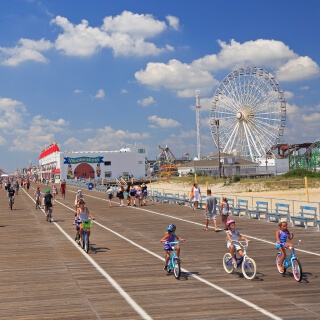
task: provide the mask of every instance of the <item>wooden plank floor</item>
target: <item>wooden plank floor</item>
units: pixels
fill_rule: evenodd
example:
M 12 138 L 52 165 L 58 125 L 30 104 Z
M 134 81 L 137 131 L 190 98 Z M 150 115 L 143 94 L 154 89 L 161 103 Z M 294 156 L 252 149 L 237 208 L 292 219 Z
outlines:
M 215 232 L 211 229 L 207 232 L 203 231 L 204 211 L 194 211 L 187 207 L 149 202 L 145 207 L 119 207 L 116 198 L 113 207 L 108 207 L 105 194 L 94 191 L 84 191 L 86 203 L 97 220 L 92 229 L 90 254 L 86 255 L 74 242 L 75 229 L 72 223 L 74 216 L 74 201 L 76 188 L 68 187 L 66 199 L 62 200 L 59 195 L 54 207 L 53 217 L 56 223 L 46 223 L 42 210 L 35 210 L 32 188 L 29 194 L 20 189 L 12 211 L 8 207 L 5 191 L 0 192 L 1 217 L 0 226 L 0 247 L 1 251 L 0 268 L 0 319 L 142 319 L 165 319 L 169 318 L 186 319 L 320 319 L 320 246 L 320 232 L 314 229 L 291 228 L 295 235 L 294 240 L 302 239 L 302 245 L 296 253 L 302 264 L 304 275 L 300 284 L 292 278 L 291 268 L 284 277 L 277 272 L 275 264 L 276 251 L 274 247 L 276 224 L 242 217 L 234 217 L 240 232 L 253 239 L 247 252 L 256 262 L 258 270 L 256 279 L 251 281 L 244 279 L 239 269 L 233 274 L 226 274 L 222 265 L 222 257 L 227 250 L 224 231 Z M 187 239 L 182 245 L 182 266 L 185 271 L 179 281 L 162 271 L 164 254 L 163 247 L 159 242 L 169 222 L 178 225 L 177 234 Z M 135 308 L 124 298 L 125 294 L 132 299 Z M 112 285 L 113 280 L 119 287 Z M 46 186 L 40 186 L 43 192 Z

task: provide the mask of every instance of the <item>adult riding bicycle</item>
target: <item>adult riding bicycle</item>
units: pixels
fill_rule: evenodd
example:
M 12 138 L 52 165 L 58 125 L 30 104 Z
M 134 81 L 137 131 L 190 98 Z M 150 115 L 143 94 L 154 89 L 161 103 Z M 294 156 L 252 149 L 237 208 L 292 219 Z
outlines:
M 45 210 L 46 220 L 51 223 L 52 221 L 52 204 L 51 199 L 52 201 L 53 197 L 51 194 L 49 189 L 47 189 L 46 192 L 43 197 L 44 199 L 44 206 Z
M 83 229 L 82 236 L 82 241 L 81 245 L 83 249 L 84 249 L 86 253 L 88 253 L 90 248 L 90 239 L 89 241 L 90 234 L 90 230 L 92 226 L 92 222 L 93 223 L 91 219 L 87 220 L 83 220 L 82 223 L 82 231 Z
M 37 189 L 36 189 L 34 194 L 36 199 L 35 198 L 36 203 L 35 201 L 36 205 L 36 209 L 41 209 L 40 205 L 41 193 L 40 189 L 38 186 Z
M 15 191 L 13 188 L 14 187 L 10 187 L 8 190 L 7 196 L 8 195 L 9 206 L 12 211 L 12 207 L 14 203 L 14 199 Z
M 76 219 L 78 219 L 78 223 L 80 227 L 80 237 L 82 241 L 82 247 L 85 248 L 87 242 L 86 252 L 88 252 L 89 248 L 89 243 L 90 229 L 92 225 L 92 222 L 90 219 L 94 220 L 94 218 L 87 207 L 85 207 L 85 203 L 83 199 L 79 199 L 79 207 L 77 208 Z M 86 238 L 87 239 L 83 240 L 83 237 L 84 233 Z M 88 223 L 88 221 L 91 221 L 91 223 Z
M 235 269 L 241 267 L 243 275 L 246 279 L 251 280 L 255 278 L 257 270 L 256 264 L 254 260 L 247 255 L 246 251 L 248 247 L 249 242 L 245 241 L 238 241 L 238 243 L 242 249 L 243 253 L 242 257 L 237 257 L 236 251 L 234 254 L 234 257 L 233 257 L 237 264 L 233 264 L 232 259 L 230 252 L 226 253 L 223 258 L 223 266 L 226 272 L 230 274 L 234 272 Z
M 286 249 L 291 249 L 291 253 L 289 257 L 287 255 L 285 258 L 282 265 L 283 269 L 283 273 L 280 267 L 280 261 L 282 253 L 278 250 L 276 257 L 276 263 L 279 273 L 284 274 L 285 274 L 287 268 L 292 267 L 292 271 L 294 278 L 299 283 L 302 279 L 302 267 L 300 262 L 296 256 L 295 257 L 295 252 L 294 248 L 299 246 L 301 244 L 301 240 L 299 240 L 297 245 L 295 246 L 288 246 L 288 248 L 285 244 L 281 245 Z M 277 244 L 277 249 L 280 248 L 281 244 Z

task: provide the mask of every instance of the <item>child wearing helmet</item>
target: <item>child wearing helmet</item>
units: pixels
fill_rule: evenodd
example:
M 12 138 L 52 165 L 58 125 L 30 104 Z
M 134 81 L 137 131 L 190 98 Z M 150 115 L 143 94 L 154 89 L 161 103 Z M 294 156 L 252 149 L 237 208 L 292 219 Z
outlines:
M 228 226 L 228 231 L 226 231 L 227 239 L 227 247 L 229 248 L 231 256 L 232 256 L 232 262 L 235 266 L 237 264 L 235 259 L 234 256 L 235 250 L 242 258 L 243 252 L 239 244 L 239 239 L 244 240 L 247 242 L 251 241 L 250 240 L 240 234 L 240 232 L 235 227 L 235 220 L 228 220 L 226 224 L 227 228 Z
M 279 265 L 279 270 L 282 274 L 284 271 L 282 266 L 284 260 L 286 256 L 285 246 L 290 247 L 294 246 L 293 245 L 292 243 L 288 243 L 286 239 L 292 240 L 293 238 L 293 233 L 290 233 L 288 229 L 287 228 L 287 222 L 285 221 L 281 221 L 278 223 L 279 227 L 279 228 L 276 232 L 276 249 L 277 249 L 282 253 L 280 258 Z
M 81 198 L 83 201 L 83 198 L 84 200 L 83 195 L 81 190 L 78 190 L 75 198 L 75 210 L 77 213 L 77 208 L 79 207 L 78 205 Z
M 167 265 L 170 258 L 170 251 L 172 251 L 171 245 L 167 242 L 184 241 L 186 240 L 184 239 L 179 237 L 175 234 L 176 228 L 177 227 L 173 224 L 169 224 L 166 229 L 167 231 L 164 236 L 160 241 L 165 243 L 164 248 L 165 252 L 166 250 L 165 262 L 164 271 L 167 271 Z M 180 246 L 178 245 L 175 246 L 176 254 L 179 258 L 180 254 Z

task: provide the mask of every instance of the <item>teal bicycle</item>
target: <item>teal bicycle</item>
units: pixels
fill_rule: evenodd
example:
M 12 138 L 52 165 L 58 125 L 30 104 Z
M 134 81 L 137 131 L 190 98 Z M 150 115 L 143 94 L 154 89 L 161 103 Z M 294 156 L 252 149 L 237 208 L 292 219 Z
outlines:
M 286 247 L 285 244 L 283 247 L 286 249 L 291 249 L 291 253 L 290 256 L 286 255 L 282 265 L 283 269 L 283 273 L 280 269 L 280 258 L 282 254 L 279 250 L 277 253 L 276 258 L 276 263 L 279 273 L 284 274 L 285 274 L 287 268 L 292 267 L 292 271 L 294 279 L 299 283 L 302 279 L 302 267 L 300 262 L 296 256 L 295 255 L 294 246 L 290 247 Z M 297 245 L 295 246 L 297 247 L 301 244 L 301 240 L 299 240 Z
M 179 245 L 180 242 L 178 241 L 176 242 L 165 242 L 165 244 L 169 244 L 171 247 L 170 258 L 167 265 L 167 273 L 171 273 L 172 270 L 174 275 L 174 276 L 177 280 L 180 278 L 181 274 L 181 261 L 177 255 L 176 254 L 176 246 Z

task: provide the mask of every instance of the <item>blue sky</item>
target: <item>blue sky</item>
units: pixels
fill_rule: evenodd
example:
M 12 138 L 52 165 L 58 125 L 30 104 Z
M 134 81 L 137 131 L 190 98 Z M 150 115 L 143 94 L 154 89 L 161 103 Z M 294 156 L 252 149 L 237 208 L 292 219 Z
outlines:
M 202 156 L 216 151 L 209 125 L 212 98 L 219 83 L 233 70 L 246 66 L 255 66 L 263 68 L 274 75 L 285 94 L 287 105 L 287 120 L 282 141 L 288 143 L 312 142 L 319 138 L 320 104 L 319 80 L 320 50 L 319 32 L 320 28 L 320 2 L 316 0 L 301 1 L 291 0 L 275 1 L 153 0 L 67 0 L 10 0 L 0 2 L 0 166 L 7 172 L 27 166 L 31 158 L 33 164 L 37 164 L 40 151 L 55 140 L 62 150 L 115 150 L 125 147 L 142 146 L 146 147 L 149 159 L 154 159 L 159 152 L 158 146 L 168 146 L 178 159 L 187 151 L 193 158 L 197 153 L 195 90 L 200 90 L 201 102 L 201 134 Z

